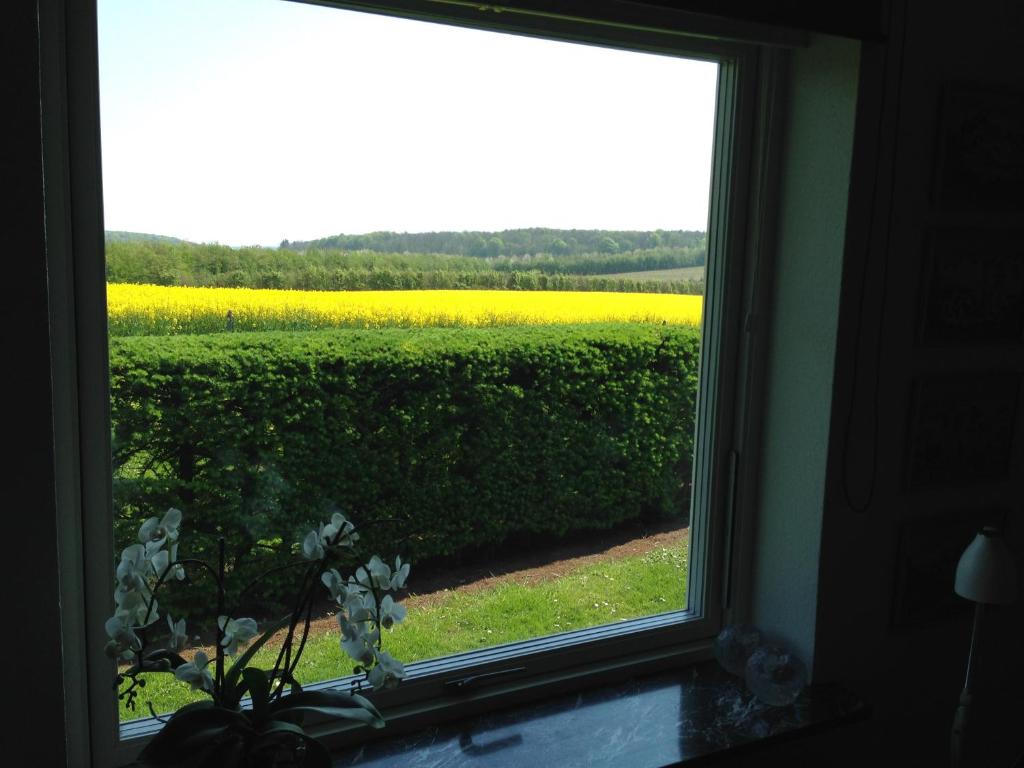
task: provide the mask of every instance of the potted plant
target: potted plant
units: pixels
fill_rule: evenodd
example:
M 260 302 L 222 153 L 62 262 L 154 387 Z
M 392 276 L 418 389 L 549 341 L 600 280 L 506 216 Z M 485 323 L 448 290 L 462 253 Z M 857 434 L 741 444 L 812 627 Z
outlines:
M 335 566 L 354 549 L 359 537 L 353 524 L 340 513 L 307 534 L 297 548 L 303 557 L 283 567 L 301 572 L 291 613 L 260 632 L 255 619 L 233 616 L 225 588 L 224 542 L 221 538 L 217 564 L 177 556 L 182 513 L 173 507 L 160 519 L 150 518 L 141 525 L 137 542 L 124 549 L 116 569 L 115 612 L 106 623 L 108 655 L 129 666 L 119 671 L 115 685 L 120 699 L 133 709 L 149 674 L 168 674 L 210 697 L 178 708 L 141 752 L 136 764 L 156 768 L 176 766 L 330 766 L 327 749 L 304 731 L 303 722 L 310 713 L 351 720 L 378 728 L 385 722 L 372 702 L 352 690 L 304 690 L 294 675 L 308 637 L 314 605 L 324 588 L 338 608 L 342 650 L 356 661 L 355 670 L 372 689 L 393 687 L 405 676 L 402 664 L 383 650 L 382 631 L 403 620 L 406 609 L 393 598 L 408 578 L 409 566 L 396 557 L 393 568 L 376 556 L 345 579 Z M 216 584 L 218 613 L 213 657 L 198 649 L 190 661 L 181 654 L 187 643 L 185 619 L 166 615 L 168 637 L 165 647 L 153 648 L 147 640 L 160 626 L 157 594 L 170 583 L 185 580 L 187 569 L 204 569 Z M 254 666 L 255 655 L 274 634 L 285 632 L 272 669 Z

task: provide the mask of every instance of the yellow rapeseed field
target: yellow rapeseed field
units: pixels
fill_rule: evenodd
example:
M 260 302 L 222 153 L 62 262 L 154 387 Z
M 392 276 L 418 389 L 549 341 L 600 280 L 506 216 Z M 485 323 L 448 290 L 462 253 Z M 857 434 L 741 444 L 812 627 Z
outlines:
M 149 285 L 107 284 L 109 331 L 115 336 L 217 332 L 227 330 L 304 330 L 334 327 L 365 328 L 439 326 L 493 326 L 631 321 L 697 325 L 701 317 L 702 297 L 693 295 L 587 292 L 457 290 L 369 291 L 339 291 L 335 292 L 215 288 L 168 287 Z

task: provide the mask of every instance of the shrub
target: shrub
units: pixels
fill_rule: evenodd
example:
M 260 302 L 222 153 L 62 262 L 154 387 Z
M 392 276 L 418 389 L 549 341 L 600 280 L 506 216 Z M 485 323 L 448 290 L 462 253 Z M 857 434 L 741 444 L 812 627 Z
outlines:
M 622 325 L 513 328 L 348 330 L 112 339 L 111 344 L 112 419 L 118 544 L 123 545 L 142 519 L 176 505 L 195 523 L 188 539 L 203 553 L 224 534 L 234 577 L 241 579 L 282 559 L 301 532 L 336 508 L 356 520 L 370 550 L 399 539 L 403 556 L 416 561 L 500 545 L 508 536 L 526 534 L 558 536 L 577 530 L 606 528 L 630 519 L 688 515 L 699 334 L 693 327 Z M 277 598 L 271 581 L 260 602 Z M 287 530 L 295 535 L 282 541 L 269 538 Z

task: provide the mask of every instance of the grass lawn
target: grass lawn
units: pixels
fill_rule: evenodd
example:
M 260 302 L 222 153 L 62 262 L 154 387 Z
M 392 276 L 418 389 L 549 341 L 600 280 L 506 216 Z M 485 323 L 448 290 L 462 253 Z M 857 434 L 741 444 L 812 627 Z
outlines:
M 509 580 L 487 589 L 452 590 L 434 594 L 423 606 L 411 605 L 407 619 L 384 637 L 385 649 L 405 663 L 644 616 L 685 607 L 687 552 L 685 540 L 681 545 L 582 566 L 549 581 L 528 585 Z M 332 629 L 309 639 L 296 675 L 303 684 L 351 674 L 352 661 L 339 650 L 340 632 L 334 624 Z M 121 707 L 121 719 L 149 716 L 144 701 L 149 698 L 157 712 L 164 713 L 203 697 L 166 674 L 151 674 L 139 700 L 141 708 L 133 713 Z M 273 665 L 276 652 L 265 649 L 257 657 L 257 665 L 268 669 Z

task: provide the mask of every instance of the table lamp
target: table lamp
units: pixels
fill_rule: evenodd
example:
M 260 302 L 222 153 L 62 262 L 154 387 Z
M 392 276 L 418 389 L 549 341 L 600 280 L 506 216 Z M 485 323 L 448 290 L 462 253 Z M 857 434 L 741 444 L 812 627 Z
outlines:
M 1017 587 L 1017 576 L 1013 558 L 999 529 L 987 525 L 974 539 L 965 550 L 957 565 L 954 590 L 958 595 L 976 603 L 965 681 L 953 723 L 951 739 L 951 763 L 954 768 L 962 768 L 972 696 L 971 692 L 972 674 L 978 648 L 978 639 L 982 615 L 986 605 L 1012 603 L 1016 599 Z

